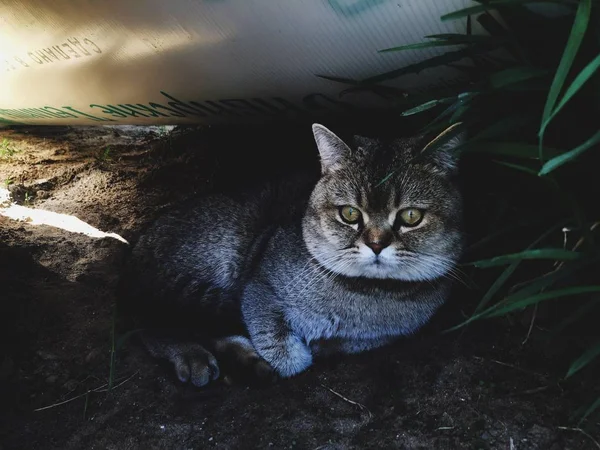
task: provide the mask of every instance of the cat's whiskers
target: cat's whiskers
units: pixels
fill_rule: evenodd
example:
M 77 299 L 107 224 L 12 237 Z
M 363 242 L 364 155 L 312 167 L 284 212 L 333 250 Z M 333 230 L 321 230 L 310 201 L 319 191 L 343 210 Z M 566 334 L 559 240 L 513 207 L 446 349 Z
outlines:
M 300 284 L 304 281 L 307 281 L 313 275 L 313 271 L 317 270 L 317 274 L 321 273 L 324 269 L 325 271 L 330 270 L 326 266 L 340 258 L 340 255 L 336 254 L 333 254 L 320 261 L 313 257 L 311 257 L 301 270 L 283 289 L 287 292 L 292 292 Z
M 354 262 L 350 260 L 342 260 L 340 261 L 338 256 L 336 264 L 333 265 L 333 269 L 322 267 L 326 270 L 322 273 L 316 274 L 312 279 L 308 280 L 306 284 L 302 289 L 297 295 L 302 296 L 309 288 L 309 287 L 319 283 L 328 277 L 331 277 L 332 280 L 337 276 L 341 274 L 341 269 L 344 269 L 350 266 Z
M 301 289 L 296 295 L 300 298 L 309 288 L 309 287 L 313 286 L 333 272 L 329 269 L 325 267 L 321 266 L 318 272 L 311 277 L 307 279 L 304 285 Z
M 468 284 L 459 276 L 463 273 L 458 272 L 453 263 L 452 264 L 444 259 L 438 258 L 434 255 L 430 255 L 427 260 L 427 264 L 433 267 L 444 271 L 441 276 L 458 282 L 462 284 L 468 288 Z

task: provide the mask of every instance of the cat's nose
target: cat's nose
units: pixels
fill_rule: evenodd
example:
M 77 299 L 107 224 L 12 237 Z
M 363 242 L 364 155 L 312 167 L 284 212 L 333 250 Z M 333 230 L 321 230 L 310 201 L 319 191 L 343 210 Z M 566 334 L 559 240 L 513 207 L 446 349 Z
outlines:
M 369 228 L 364 231 L 363 237 L 363 242 L 376 254 L 374 255 L 379 255 L 383 250 L 385 248 L 391 244 L 392 240 L 392 234 L 390 230 L 378 228 Z
M 371 248 L 373 252 L 377 255 L 379 255 L 383 249 L 387 246 L 382 243 L 378 242 L 367 242 L 366 245 L 370 248 Z

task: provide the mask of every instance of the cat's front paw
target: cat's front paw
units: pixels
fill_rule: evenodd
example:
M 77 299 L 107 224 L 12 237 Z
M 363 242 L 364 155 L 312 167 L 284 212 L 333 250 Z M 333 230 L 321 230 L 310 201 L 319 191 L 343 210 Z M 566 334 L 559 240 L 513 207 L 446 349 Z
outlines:
M 312 363 L 312 354 L 310 350 L 307 346 L 298 336 L 290 334 L 284 340 L 263 345 L 256 346 L 258 352 L 282 378 L 287 378 L 296 375 L 309 367 Z
M 250 340 L 243 336 L 230 336 L 228 337 L 213 339 L 213 347 L 221 365 L 221 370 L 224 375 L 224 381 L 229 384 L 234 383 L 245 383 L 253 385 L 267 385 L 276 381 L 277 375 L 274 370 L 256 351 Z
M 172 351 L 168 359 L 173 363 L 176 374 L 180 381 L 185 382 L 191 381 L 194 386 L 201 387 L 206 385 L 211 381 L 216 380 L 219 376 L 219 367 L 215 358 L 212 354 L 199 344 L 193 343 L 182 343 L 173 346 Z

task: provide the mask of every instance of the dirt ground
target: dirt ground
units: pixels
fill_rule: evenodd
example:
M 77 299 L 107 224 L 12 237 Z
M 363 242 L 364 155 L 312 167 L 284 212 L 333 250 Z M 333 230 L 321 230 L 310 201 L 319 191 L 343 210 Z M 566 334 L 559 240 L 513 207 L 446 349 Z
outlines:
M 0 217 L 0 449 L 235 449 L 258 448 L 289 449 L 528 449 L 555 450 L 600 448 L 600 424 L 589 421 L 580 430 L 568 417 L 591 397 L 590 388 L 598 383 L 588 374 L 566 381 L 562 380 L 569 360 L 564 348 L 547 347 L 535 332 L 525 345 L 521 345 L 528 327 L 501 319 L 476 324 L 462 332 L 440 333 L 461 319 L 462 287 L 458 287 L 453 299 L 420 334 L 389 347 L 360 355 L 320 361 L 302 375 L 264 387 L 230 386 L 221 381 L 202 390 L 178 383 L 170 367 L 154 360 L 132 341 L 125 341 L 117 353 L 113 388 L 108 392 L 116 282 L 129 246 L 112 238 L 99 239 Z M 104 231 L 117 233 L 133 243 L 143 226 L 167 205 L 213 189 L 252 182 L 274 172 L 271 166 L 284 170 L 314 163 L 316 152 L 308 126 L 282 129 L 170 129 L 163 127 L 108 127 L 104 128 L 30 127 L 0 130 L 5 155 L 0 160 L 0 181 L 18 204 L 73 215 Z M 117 325 L 117 338 L 126 330 Z

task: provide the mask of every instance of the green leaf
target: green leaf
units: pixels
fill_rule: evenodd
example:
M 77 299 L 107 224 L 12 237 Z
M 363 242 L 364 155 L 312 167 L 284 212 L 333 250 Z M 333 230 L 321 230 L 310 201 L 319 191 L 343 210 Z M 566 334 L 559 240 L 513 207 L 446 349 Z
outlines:
M 458 41 L 468 43 L 475 43 L 487 41 L 494 38 L 493 36 L 483 35 L 476 35 L 453 33 L 447 33 L 443 34 L 439 34 L 431 35 L 424 36 L 429 39 L 448 40 Z
M 465 114 L 471 110 L 471 105 L 469 104 L 462 104 L 454 112 L 450 118 L 449 121 L 450 124 L 454 124 L 460 121 Z
M 554 157 L 545 163 L 542 167 L 539 173 L 540 176 L 546 175 L 564 164 L 573 160 L 587 150 L 600 142 L 600 130 L 585 142 L 576 148 Z
M 361 82 L 367 84 L 378 83 L 382 81 L 391 80 L 410 73 L 417 73 L 423 70 L 439 66 L 458 61 L 464 58 L 468 58 L 475 54 L 487 52 L 500 47 L 500 43 L 490 42 L 470 46 L 466 48 L 454 51 L 447 52 L 441 55 L 436 56 L 417 63 L 411 64 L 402 68 L 367 78 Z
M 567 0 L 492 0 L 481 5 L 469 7 L 441 16 L 442 21 L 458 19 L 467 16 L 477 14 L 495 9 L 498 7 L 514 5 L 518 5 L 526 3 L 550 3 L 573 4 L 573 1 Z
M 339 77 L 329 76 L 316 74 L 317 77 L 331 81 L 333 81 L 346 84 L 355 85 L 360 85 L 361 83 L 360 81 Z
M 514 273 L 518 267 L 521 261 L 515 261 L 506 268 L 494 282 L 480 301 L 475 310 L 475 314 L 476 313 L 480 312 L 489 302 L 510 277 Z
M 565 261 L 579 259 L 583 253 L 556 248 L 549 248 L 547 249 L 538 249 L 526 250 L 522 252 L 498 256 L 488 259 L 464 264 L 467 265 L 471 265 L 480 268 L 484 268 L 495 267 L 512 263 L 516 261 L 529 260 L 547 259 Z
M 600 292 L 600 286 L 577 286 L 540 293 L 532 295 L 523 299 L 515 300 L 511 297 L 507 297 L 503 303 L 496 305 L 478 316 L 482 318 L 489 318 L 501 316 L 513 311 L 520 309 L 548 300 L 582 294 Z
M 447 33 L 445 34 L 428 35 L 424 38 L 431 39 L 435 39 L 432 41 L 420 42 L 401 46 L 378 50 L 379 53 L 392 52 L 425 48 L 446 46 L 459 45 L 471 45 L 479 43 L 487 43 L 493 41 L 497 43 L 502 43 L 507 40 L 504 38 L 500 39 L 496 37 L 484 35 L 470 35 L 451 33 Z
M 594 74 L 600 67 L 600 54 L 598 54 L 577 76 L 571 84 L 558 104 L 549 116 L 543 123 L 539 132 L 539 136 L 542 137 L 546 129 L 549 124 L 556 115 Z
M 598 397 L 595 401 L 586 411 L 581 418 L 579 422 L 580 425 L 587 417 L 600 407 L 600 397 Z
M 559 281 L 567 279 L 577 273 L 592 265 L 597 263 L 600 259 L 597 257 L 583 258 L 567 263 L 559 270 L 552 271 L 527 283 L 526 286 L 520 289 L 516 292 L 511 292 L 509 297 L 511 301 L 523 299 L 540 292 L 550 287 Z M 503 300 L 507 301 L 508 299 Z
M 521 67 L 517 67 L 504 70 L 495 73 L 490 76 L 489 80 L 491 87 L 497 89 L 513 84 L 535 78 L 538 78 L 547 75 L 550 71 L 523 66 Z
M 580 370 L 587 365 L 600 354 L 600 341 L 598 341 L 585 352 L 575 361 L 572 364 L 567 373 L 565 378 L 569 378 Z
M 588 26 L 591 10 L 592 0 L 580 0 L 570 35 L 554 78 L 544 107 L 541 124 L 543 124 L 550 116 L 567 77 L 580 46 Z M 543 133 L 540 125 L 540 144 L 539 149 L 541 161 L 543 158 Z
M 475 310 L 475 314 L 479 313 L 500 289 L 508 279 L 515 271 L 521 262 L 521 260 L 517 260 L 507 267 L 498 278 L 497 278 L 478 304 Z M 567 220 L 562 220 L 548 229 L 534 240 L 527 248 L 528 250 L 533 248 L 567 223 Z M 453 328 L 459 328 L 465 325 L 475 319 L 477 316 L 476 314 L 466 321 Z
M 401 113 L 402 116 L 407 116 L 419 113 L 433 108 L 438 105 L 448 103 L 454 100 L 454 96 L 449 98 L 439 99 L 429 101 L 417 106 L 407 110 Z
M 424 48 L 448 46 L 465 45 L 469 43 L 461 42 L 446 41 L 436 40 L 437 41 L 432 41 L 409 44 L 401 46 L 378 50 L 379 53 L 395 52 L 399 51 L 420 49 Z

